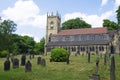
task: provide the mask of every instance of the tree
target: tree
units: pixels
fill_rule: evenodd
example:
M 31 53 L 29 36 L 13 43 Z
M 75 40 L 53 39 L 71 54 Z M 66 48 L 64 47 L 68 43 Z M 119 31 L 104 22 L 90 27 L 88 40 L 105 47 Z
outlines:
M 39 41 L 41 42 L 35 43 L 34 50 L 34 52 L 37 54 L 41 52 L 42 53 L 44 53 L 44 48 L 45 42 L 45 38 L 44 37 Z
M 21 53 L 25 53 L 30 52 L 31 53 L 32 52 L 34 48 L 35 42 L 33 37 L 25 36 L 20 36 L 20 41 L 19 39 L 20 43 L 19 41 L 18 45 L 21 51 Z
M 65 21 L 62 25 L 62 29 L 73 29 L 86 28 L 90 28 L 91 26 L 91 25 L 87 23 L 83 20 L 81 18 L 77 18 L 75 19 L 71 19 L 67 21 Z
M 118 10 L 116 10 L 117 16 L 118 25 L 120 26 L 120 7 L 119 5 Z
M 114 22 L 107 19 L 104 19 L 103 22 L 103 27 L 106 27 L 110 30 L 116 30 L 120 28 L 120 26 L 118 26 L 118 24 Z
M 12 41 L 12 33 L 16 31 L 16 26 L 17 26 L 13 21 L 9 20 L 4 20 L 4 21 L 0 23 L 0 50 L 6 50 L 10 51 L 11 45 L 13 44 Z

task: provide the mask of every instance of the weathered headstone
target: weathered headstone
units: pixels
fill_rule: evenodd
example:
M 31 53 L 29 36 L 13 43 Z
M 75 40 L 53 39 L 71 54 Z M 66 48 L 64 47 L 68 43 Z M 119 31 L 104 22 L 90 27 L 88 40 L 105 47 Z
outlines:
M 77 53 L 75 53 L 75 56 L 77 56 Z
M 4 62 L 4 71 L 9 71 L 10 69 L 10 62 L 11 61 L 7 60 Z
M 54 59 L 50 58 L 50 62 L 53 62 L 53 60 Z
M 106 65 L 107 59 L 107 55 L 105 53 L 104 55 L 104 65 Z
M 26 61 L 26 56 L 24 55 L 22 55 L 21 60 L 21 65 L 24 66 Z
M 38 65 L 41 64 L 41 57 L 38 57 L 37 62 Z
M 98 68 L 99 62 L 99 58 L 97 58 L 96 61 L 96 72 L 91 75 L 90 75 L 88 80 L 100 80 L 100 75 L 98 73 Z
M 29 58 L 31 59 L 32 58 L 30 53 Z
M 9 60 L 9 55 L 7 55 L 6 58 L 6 60 Z
M 69 64 L 69 54 L 66 59 L 66 63 Z
M 13 61 L 13 68 L 19 68 L 19 60 L 16 58 L 14 58 Z
M 46 60 L 45 59 L 41 59 L 41 66 L 45 67 L 46 65 Z
M 88 63 L 90 63 L 90 53 L 88 51 Z
M 99 58 L 97 58 L 96 61 L 96 73 L 98 73 L 98 68 L 99 62 Z
M 92 74 L 91 77 L 90 75 L 88 80 L 100 80 L 100 75 L 98 74 Z
M 27 61 L 25 65 L 25 72 L 31 72 L 32 65 L 30 61 Z
M 112 55 L 110 59 L 110 80 L 115 80 L 115 62 L 114 55 Z

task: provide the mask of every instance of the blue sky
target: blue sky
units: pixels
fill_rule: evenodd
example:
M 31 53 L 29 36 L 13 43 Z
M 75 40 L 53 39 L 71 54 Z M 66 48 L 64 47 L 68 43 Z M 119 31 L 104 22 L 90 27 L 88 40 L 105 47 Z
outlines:
M 62 23 L 67 20 L 70 19 L 74 18 L 79 17 L 86 21 L 88 23 L 92 25 L 92 27 L 102 27 L 103 19 L 109 19 L 113 21 L 116 21 L 116 14 L 115 12 L 118 7 L 120 4 L 120 0 L 75 0 L 77 1 L 73 0 L 4 0 L 0 1 L 0 15 L 4 21 L 4 19 L 9 19 L 14 21 L 17 25 L 17 30 L 15 33 L 22 35 L 27 35 L 33 37 L 34 37 L 35 40 L 38 41 L 43 37 L 45 36 L 46 22 L 46 16 L 47 12 L 49 13 L 53 12 L 55 15 L 57 11 L 61 14 L 61 19 Z

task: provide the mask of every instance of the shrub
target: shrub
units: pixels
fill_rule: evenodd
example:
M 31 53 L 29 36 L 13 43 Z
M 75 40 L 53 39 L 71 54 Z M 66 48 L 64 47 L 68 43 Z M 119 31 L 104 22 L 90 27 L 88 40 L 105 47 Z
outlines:
M 0 55 L 1 57 L 5 57 L 10 54 L 9 53 L 7 50 L 3 50 L 3 52 L 2 50 Z
M 55 48 L 51 50 L 51 59 L 56 62 L 62 62 L 66 61 L 66 57 L 68 56 L 68 53 L 65 49 L 61 48 Z

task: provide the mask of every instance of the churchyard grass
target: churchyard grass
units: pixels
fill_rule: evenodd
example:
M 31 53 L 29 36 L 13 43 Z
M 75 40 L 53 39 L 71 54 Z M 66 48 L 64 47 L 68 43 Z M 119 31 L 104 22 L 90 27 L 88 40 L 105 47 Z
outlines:
M 87 58 L 87 56 L 86 55 L 82 56 L 80 55 L 76 56 L 72 55 L 70 57 L 70 64 L 66 64 L 66 62 L 51 62 L 49 61 L 50 57 L 51 56 L 41 56 L 41 57 L 46 59 L 46 66 L 44 67 L 40 65 L 37 65 L 37 61 L 38 55 L 36 57 L 36 54 L 34 59 L 31 59 L 30 61 L 29 57 L 30 56 L 27 56 L 27 60 L 29 60 L 32 64 L 32 71 L 30 72 L 25 72 L 25 66 L 21 66 L 20 64 L 19 68 L 18 68 L 13 69 L 12 67 L 12 63 L 11 66 L 10 71 L 4 71 L 4 64 L 3 66 L 5 59 L 6 58 L 0 58 L 0 80 L 88 80 L 88 77 L 95 72 L 96 65 L 95 62 L 97 57 L 98 57 L 97 55 L 93 55 L 91 56 L 91 60 L 89 64 Z M 101 80 L 110 80 L 109 75 L 110 77 L 110 68 L 109 63 L 110 62 L 109 58 L 106 65 L 104 65 L 104 58 L 100 58 L 99 69 L 98 68 L 98 73 L 100 76 Z M 116 80 L 120 80 L 120 57 L 119 55 L 115 55 L 116 67 Z M 17 55 L 19 56 L 14 56 L 20 60 L 18 61 L 21 61 L 21 55 Z M 22 62 L 18 62 L 20 63 Z

